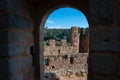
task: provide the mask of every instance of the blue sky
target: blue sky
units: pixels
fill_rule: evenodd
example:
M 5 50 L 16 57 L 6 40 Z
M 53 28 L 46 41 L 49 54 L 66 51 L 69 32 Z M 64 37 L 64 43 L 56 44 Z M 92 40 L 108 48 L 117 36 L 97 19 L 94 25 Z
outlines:
M 60 8 L 52 12 L 49 16 L 45 24 L 45 26 L 47 26 L 49 28 L 70 28 L 72 26 L 85 27 L 83 28 L 89 27 L 88 23 L 86 18 L 82 12 L 76 9 L 72 8 L 66 8 L 68 7 L 64 8 Z

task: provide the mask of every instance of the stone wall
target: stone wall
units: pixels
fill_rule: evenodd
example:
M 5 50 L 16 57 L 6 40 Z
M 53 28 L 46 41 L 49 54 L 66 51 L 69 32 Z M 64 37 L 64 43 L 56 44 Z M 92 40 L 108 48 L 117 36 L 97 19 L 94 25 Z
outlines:
M 51 75 L 51 73 L 55 75 L 59 76 L 59 78 L 60 80 L 64 80 L 67 77 L 68 77 L 69 80 L 71 75 L 72 76 L 74 76 L 74 77 L 70 79 L 72 80 L 76 79 L 83 80 L 80 78 L 84 78 L 84 80 L 87 80 L 87 69 L 88 71 L 87 64 L 87 60 L 88 54 L 89 42 L 88 44 L 89 37 L 88 35 L 89 31 L 90 30 L 86 29 L 81 28 L 83 29 L 76 27 L 72 27 L 71 30 L 71 43 L 67 43 L 67 42 L 65 39 L 61 39 L 60 43 L 59 41 L 59 45 L 57 45 L 57 41 L 53 40 L 49 40 L 48 45 L 49 46 L 44 46 L 44 60 L 45 70 L 45 74 L 49 74 L 49 75 L 44 75 L 50 79 L 50 75 Z M 55 79 L 51 79 L 52 80 L 57 80 Z M 85 53 L 82 53 L 83 51 Z M 67 75 L 68 75 L 70 76 L 66 76 Z M 81 53 L 79 53 L 80 51 Z
M 85 68 L 87 71 L 87 61 L 88 53 L 73 53 L 75 54 L 70 55 L 72 54 L 60 55 L 53 55 L 45 56 L 44 60 L 45 59 L 48 59 L 48 65 L 45 66 L 45 72 L 55 71 L 59 70 L 58 71 L 63 69 L 64 71 L 64 69 L 67 70 L 65 69 L 76 70 L 77 71 L 81 69 L 81 68 Z M 71 61 L 72 57 L 73 59 L 73 64 Z M 54 69 L 53 67 L 54 65 Z
M 31 23 L 29 19 L 21 14 L 23 12 L 21 6 L 21 1 L 19 0 L 1 0 L 0 3 L 0 80 L 34 80 L 34 71 L 33 62 L 33 58 L 31 54 L 31 47 L 34 45 L 33 42 L 34 41 L 33 36 Z
M 87 29 L 83 29 L 76 27 L 72 27 L 71 30 L 71 43 L 66 43 L 68 42 L 64 39 L 60 39 L 62 40 L 58 43 L 60 44 L 58 46 L 57 43 L 58 41 L 53 40 L 49 40 L 48 45 L 49 46 L 44 46 L 44 55 L 52 55 L 65 54 L 69 54 L 67 53 L 72 54 L 82 52 L 88 52 L 89 46 L 89 42 L 88 44 L 89 39 L 88 32 L 89 34 L 89 30 Z
M 73 46 L 67 45 L 67 43 L 64 43 L 63 45 L 63 41 L 62 43 L 63 39 L 60 44 L 62 44 L 60 46 L 56 46 L 55 42 L 56 44 L 55 40 L 50 40 L 49 43 L 52 43 L 48 46 L 44 46 L 44 55 L 52 55 L 65 54 L 69 53 L 72 54 L 73 53 L 73 49 L 75 48 L 71 47 Z M 64 40 L 65 42 L 67 41 L 65 40 Z
M 82 53 L 89 52 L 89 28 L 84 29 L 86 28 L 81 28 L 80 30 L 79 28 L 80 37 L 79 42 L 80 40 L 79 45 L 79 52 Z
M 110 80 L 116 80 L 114 79 L 118 80 L 120 79 L 119 76 L 119 67 L 120 69 L 119 63 L 120 53 L 119 55 L 120 49 L 120 44 L 119 46 L 120 42 L 119 40 L 120 34 L 119 36 L 120 32 L 120 30 L 118 27 L 117 29 L 113 28 L 114 29 L 95 29 L 93 30 L 92 28 L 91 33 L 92 37 L 91 35 L 90 40 L 92 44 L 90 46 L 90 53 L 91 53 L 93 54 L 89 54 L 89 59 L 88 61 L 92 62 L 89 64 L 89 68 L 88 72 L 89 72 L 88 78 L 94 80 L 108 80 L 112 79 Z M 90 75 L 93 74 L 95 75 Z
M 60 80 L 63 80 L 61 79 L 62 77 L 65 78 L 67 77 L 70 78 L 70 76 L 76 75 L 76 78 L 78 78 L 78 79 L 82 77 L 87 79 L 83 79 L 86 80 L 87 80 L 88 67 L 87 62 L 88 53 L 74 53 L 73 55 L 69 54 L 63 55 L 53 55 L 45 56 L 45 62 L 46 60 L 45 65 L 45 73 L 54 73 L 58 76 Z M 75 78 L 70 79 L 72 80 L 76 79 Z M 68 76 L 65 75 L 69 74 L 68 75 Z M 82 80 L 81 78 L 80 80 Z

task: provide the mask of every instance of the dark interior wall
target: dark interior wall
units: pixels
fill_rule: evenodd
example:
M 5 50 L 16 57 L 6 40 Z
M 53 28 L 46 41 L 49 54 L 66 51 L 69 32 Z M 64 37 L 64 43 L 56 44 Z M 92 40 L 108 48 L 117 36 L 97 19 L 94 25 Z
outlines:
M 30 47 L 34 45 L 33 42 L 34 41 L 33 36 L 33 31 L 31 21 L 29 18 L 29 14 L 25 13 L 29 11 L 27 11 L 26 3 L 21 1 L 22 0 L 1 0 L 0 3 L 0 38 L 1 36 L 0 41 L 0 80 L 33 80 L 34 78 L 34 68 L 32 64 L 32 55 L 30 53 Z
M 120 38 L 119 34 L 120 30 L 119 25 L 119 16 L 120 12 L 119 8 L 120 5 L 114 0 L 106 0 L 102 1 L 98 0 L 75 0 L 77 1 L 69 0 L 55 0 L 57 1 L 51 0 L 1 0 L 0 3 L 0 56 L 0 80 L 34 80 L 34 74 L 34 73 L 38 73 L 36 74 L 37 79 L 43 80 L 44 67 L 43 66 L 43 37 L 44 23 L 46 20 L 49 14 L 55 9 L 59 8 L 63 6 L 71 6 L 82 11 L 84 13 L 88 20 L 90 27 L 90 46 L 89 52 L 90 50 L 88 61 L 89 70 L 88 75 L 88 80 L 119 80 L 120 72 L 119 58 L 120 46 Z M 33 58 L 30 51 L 33 51 L 36 63 L 33 66 Z M 34 50 L 30 50 L 33 45 Z M 118 1 L 119 3 L 119 0 L 115 0 Z
M 88 80 L 118 80 L 120 79 L 119 76 L 119 59 L 118 55 L 119 57 L 120 47 L 119 37 L 120 28 L 119 24 L 117 20 L 118 20 L 118 14 L 117 5 L 118 5 L 115 0 L 106 0 L 102 1 L 96 0 L 91 0 L 90 3 L 90 21 L 91 25 L 90 32 L 90 42 L 89 51 L 90 49 L 88 63 L 89 67 L 88 68 Z
M 102 1 L 96 0 L 90 0 L 90 11 L 89 9 L 90 13 L 90 21 L 92 25 L 105 25 L 109 24 L 109 25 L 113 23 L 114 21 L 115 6 L 115 4 L 114 0 L 106 0 Z
M 120 52 L 119 50 L 120 46 L 118 45 L 119 43 L 119 35 L 118 35 L 120 31 L 119 27 L 119 23 L 117 22 L 118 16 L 117 17 L 118 11 L 117 9 L 116 11 L 116 2 L 113 0 L 106 0 L 102 1 L 96 0 L 90 0 L 90 3 L 85 1 L 83 1 L 84 2 L 83 4 L 82 1 L 76 1 L 77 2 L 67 1 L 53 1 L 47 2 L 47 3 L 43 1 L 40 6 L 42 6 L 41 10 L 44 9 L 43 12 L 44 16 L 45 15 L 47 11 L 51 10 L 53 8 L 54 10 L 54 4 L 55 6 L 55 7 L 61 5 L 71 5 L 77 7 L 77 9 L 80 9 L 85 14 L 88 19 L 88 20 L 90 27 L 90 39 L 89 54 L 88 63 L 89 69 L 88 76 L 88 80 L 97 80 L 95 79 L 101 80 L 105 79 L 106 80 L 110 80 L 108 79 L 115 80 L 119 80 L 119 64 L 118 66 L 119 58 L 118 59 L 119 54 L 118 53 Z M 87 5 L 88 4 L 84 4 L 87 3 L 89 4 Z M 110 37 L 113 36 L 115 37 Z M 49 4 L 50 3 L 52 4 Z M 49 13 L 48 14 L 49 16 Z M 44 20 L 43 21 L 44 23 Z M 112 67 L 109 67 L 110 66 Z

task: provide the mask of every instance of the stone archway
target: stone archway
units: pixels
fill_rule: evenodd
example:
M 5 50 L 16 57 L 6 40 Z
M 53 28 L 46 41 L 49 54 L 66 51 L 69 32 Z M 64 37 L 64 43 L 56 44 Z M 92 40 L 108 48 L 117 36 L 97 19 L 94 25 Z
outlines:
M 40 56 L 41 54 L 40 61 L 41 59 L 41 63 L 39 63 L 43 65 L 43 59 L 44 61 L 43 56 L 44 51 L 43 44 L 42 45 L 44 38 L 43 40 L 44 35 L 43 32 L 44 34 L 43 30 L 44 32 L 45 23 L 49 15 L 55 10 L 61 8 L 68 7 L 76 9 L 80 11 L 81 10 L 76 7 L 74 7 L 70 5 L 61 5 L 59 6 L 58 6 L 47 11 L 47 12 L 43 17 L 41 22 L 42 22 L 40 25 L 40 44 L 41 42 L 40 47 L 41 52 L 40 50 L 41 53 Z M 44 72 L 43 70 L 44 68 L 42 65 L 42 72 Z M 40 73 L 42 74 L 44 73 Z M 88 46 L 89 46 L 89 45 L 88 44 Z M 79 50 L 78 49 L 78 51 L 79 51 Z
M 102 1 L 98 0 L 1 0 L 0 11 L 0 30 L 1 36 L 0 41 L 1 45 L 0 46 L 0 53 L 1 51 L 0 58 L 0 63 L 3 65 L 0 65 L 0 79 L 11 79 L 15 80 L 22 79 L 20 80 L 32 79 L 31 73 L 33 74 L 34 72 L 28 72 L 34 70 L 28 70 L 28 66 L 32 67 L 31 61 L 31 57 L 27 57 L 25 54 L 27 53 L 27 55 L 30 53 L 24 45 L 24 40 L 26 41 L 27 38 L 23 38 L 27 35 L 26 32 L 30 33 L 31 36 L 34 37 L 34 41 L 29 41 L 33 44 L 35 44 L 34 49 L 35 47 L 35 57 L 36 61 L 35 68 L 37 72 L 38 80 L 43 80 L 43 62 L 42 58 L 43 52 L 42 43 L 39 43 L 43 40 L 41 35 L 43 35 L 42 31 L 44 27 L 42 27 L 44 22 L 43 22 L 45 18 L 43 18 L 48 11 L 55 8 L 60 5 L 67 5 L 69 4 L 73 6 L 76 6 L 77 9 L 79 9 L 84 12 L 87 17 L 89 17 L 90 27 L 91 28 L 90 33 L 90 49 L 89 62 L 88 60 L 89 66 L 89 70 L 88 79 L 91 80 L 120 80 L 120 67 L 119 63 L 120 57 L 120 34 L 120 24 L 118 23 L 120 19 L 119 10 L 120 12 L 119 5 L 119 0 L 106 0 Z M 28 26 L 32 26 L 34 30 L 32 32 L 28 30 Z M 24 66 L 21 64 L 25 64 L 27 63 L 31 65 L 28 65 Z M 14 44 L 12 43 L 17 43 L 15 42 L 20 42 L 20 44 Z M 22 3 L 18 2 L 20 1 L 24 1 Z M 34 35 L 31 34 L 34 33 Z M 20 41 L 23 40 L 23 42 Z M 18 36 L 15 35 L 20 35 Z M 20 64 L 17 63 L 22 63 Z
M 42 1 L 42 5 L 41 2 L 38 1 L 34 6 L 33 4 L 34 12 L 35 12 L 34 15 L 34 33 L 35 45 L 35 49 L 37 64 L 35 69 L 36 69 L 38 74 L 37 75 L 40 80 L 44 79 L 43 78 L 43 73 L 44 69 L 43 65 L 39 65 L 42 64 L 43 64 L 43 49 L 44 51 L 42 42 L 43 40 L 43 36 L 42 38 L 44 28 L 44 24 L 47 18 L 50 13 L 51 12 L 56 9 L 62 7 L 66 6 L 70 6 L 71 7 L 76 6 L 75 8 L 82 11 L 88 18 L 89 11 L 88 13 L 89 7 L 89 1 L 82 1 L 84 0 L 79 1 L 79 0 L 74 3 L 74 1 L 61 1 L 63 2 L 59 1 L 54 1 L 50 0 L 52 1 L 49 1 L 45 2 L 47 1 Z M 52 3 L 50 4 L 45 4 L 47 3 Z M 40 55 L 40 59 L 39 57 Z

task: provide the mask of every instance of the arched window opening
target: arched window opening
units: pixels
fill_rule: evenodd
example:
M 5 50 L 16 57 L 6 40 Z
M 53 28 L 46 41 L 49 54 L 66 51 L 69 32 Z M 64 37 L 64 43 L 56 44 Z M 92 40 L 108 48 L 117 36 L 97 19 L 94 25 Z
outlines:
M 86 72 L 87 70 L 87 56 L 89 52 L 88 53 L 89 47 L 89 26 L 86 18 L 82 12 L 81 11 L 74 8 L 67 7 L 63 7 L 55 10 L 50 14 L 49 14 L 47 19 L 45 23 L 44 30 L 44 57 L 49 56 L 49 61 L 48 59 L 44 59 L 45 66 L 44 64 L 45 70 L 45 74 L 52 73 L 58 75 L 59 72 L 63 70 L 63 72 L 67 74 L 72 73 L 74 74 L 70 74 L 70 76 L 74 75 L 79 72 L 81 75 L 81 70 L 85 69 Z M 79 76 L 81 77 L 76 76 L 76 79 L 80 79 L 85 77 L 85 79 L 83 80 L 87 80 L 87 76 Z M 59 80 L 63 80 L 61 78 L 63 74 L 61 73 L 59 77 Z M 66 80 L 66 76 L 68 78 L 71 78 L 67 75 L 63 77 Z M 85 74 L 87 75 L 87 71 Z M 74 77 L 73 80 L 75 80 Z M 75 57 L 76 56 L 78 57 Z
M 45 58 L 44 61 L 45 66 L 49 66 L 49 62 L 50 62 L 49 58 Z

